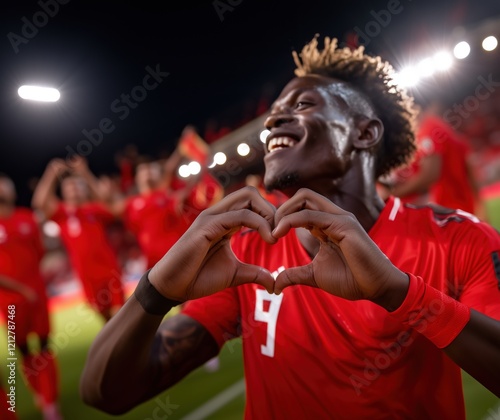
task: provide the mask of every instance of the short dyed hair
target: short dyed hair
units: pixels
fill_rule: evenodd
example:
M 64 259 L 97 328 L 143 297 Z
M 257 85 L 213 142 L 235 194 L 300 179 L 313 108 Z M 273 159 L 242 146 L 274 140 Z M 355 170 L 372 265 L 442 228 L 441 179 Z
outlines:
M 293 55 L 297 67 L 294 73 L 299 77 L 310 75 L 319 75 L 342 80 L 352 86 L 369 100 L 377 117 L 381 120 L 384 126 L 384 133 L 382 141 L 377 151 L 377 156 L 375 172 L 377 177 L 387 174 L 393 169 L 409 162 L 416 150 L 415 139 L 415 123 L 417 110 L 412 97 L 408 95 L 405 89 L 397 85 L 394 78 L 395 72 L 391 64 L 377 56 L 372 56 L 365 54 L 363 45 L 353 50 L 347 47 L 338 48 L 337 39 L 325 37 L 323 50 L 318 49 L 318 35 L 313 40 L 304 46 L 299 55 L 294 50 Z

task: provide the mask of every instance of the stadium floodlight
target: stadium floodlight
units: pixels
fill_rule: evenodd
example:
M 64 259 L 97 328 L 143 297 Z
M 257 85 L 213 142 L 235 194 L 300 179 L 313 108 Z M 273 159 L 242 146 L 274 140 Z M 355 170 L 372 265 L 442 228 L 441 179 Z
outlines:
M 455 45 L 453 52 L 455 57 L 458 59 L 463 59 L 467 57 L 470 53 L 471 49 L 470 45 L 465 41 L 461 41 Z
M 435 72 L 436 68 L 434 61 L 432 58 L 426 58 L 422 60 L 417 64 L 417 71 L 420 76 L 430 76 Z
M 482 42 L 482 46 L 485 51 L 492 51 L 497 47 L 498 43 L 498 41 L 496 37 L 494 36 L 489 36 L 485 38 L 484 38 Z
M 184 164 L 180 166 L 178 170 L 179 175 L 183 178 L 188 178 L 191 174 L 191 172 L 189 166 L 185 164 Z
M 262 143 L 265 143 L 267 138 L 270 133 L 270 130 L 264 129 L 260 134 L 260 139 Z
M 419 82 L 420 78 L 417 69 L 412 67 L 405 68 L 395 75 L 395 79 L 397 84 L 403 87 L 410 87 L 415 86 Z
M 188 164 L 188 169 L 191 175 L 195 175 L 199 174 L 201 170 L 201 166 L 198 162 L 194 161 L 193 161 Z
M 36 86 L 24 85 L 18 88 L 18 92 L 19 96 L 24 99 L 31 100 L 47 102 L 55 102 L 59 100 L 60 96 L 60 92 L 55 88 Z
M 238 145 L 237 149 L 237 153 L 241 156 L 247 156 L 250 152 L 250 148 L 247 143 L 242 143 Z
M 441 71 L 445 71 L 450 69 L 453 63 L 452 55 L 445 51 L 440 51 L 433 55 L 433 62 L 436 70 Z
M 227 158 L 227 156 L 222 152 L 217 152 L 214 156 L 214 162 L 218 165 L 222 165 L 226 162 Z

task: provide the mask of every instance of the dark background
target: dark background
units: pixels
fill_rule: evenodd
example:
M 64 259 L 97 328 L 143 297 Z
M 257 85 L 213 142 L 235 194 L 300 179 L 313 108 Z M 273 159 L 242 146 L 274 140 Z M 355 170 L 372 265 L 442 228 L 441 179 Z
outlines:
M 304 1 L 220 0 L 232 8 L 219 16 L 213 2 L 94 1 L 72 0 L 57 5 L 59 9 L 27 43 L 19 45 L 16 53 L 9 38 L 13 33 L 21 36 L 26 20 L 33 23 L 34 15 L 42 10 L 40 3 L 55 3 L 42 1 L 3 2 L 0 20 L 0 171 L 12 175 L 20 192 L 20 204 L 29 204 L 28 179 L 40 176 L 50 157 L 66 157 L 68 145 L 74 148 L 84 137 L 81 131 L 95 129 L 103 118 L 110 118 L 116 127 L 88 156 L 91 168 L 97 173 L 116 172 L 114 153 L 129 143 L 137 144 L 140 152 L 155 156 L 172 150 L 183 128 L 191 123 L 202 133 L 208 119 L 213 118 L 223 125 L 242 118 L 266 92 L 274 96 L 293 74 L 292 50 L 299 49 L 317 33 L 336 37 L 345 42 L 356 27 L 362 29 L 375 18 L 372 14 L 388 7 L 388 1 L 360 1 L 342 2 L 311 0 Z M 500 2 L 496 0 L 421 1 L 400 0 L 401 13 L 390 16 L 392 20 L 368 41 L 367 51 L 382 54 L 398 67 L 427 51 L 446 45 L 457 27 L 472 27 L 482 20 L 500 14 Z M 479 75 L 485 76 L 500 66 L 497 54 L 488 58 L 478 57 L 462 62 L 447 80 L 439 82 L 440 90 L 451 98 L 472 92 Z M 170 74 L 123 120 L 110 109 L 111 103 L 143 82 L 147 65 Z M 59 88 L 63 97 L 56 103 L 40 103 L 25 101 L 18 97 L 17 90 L 21 84 L 41 84 Z

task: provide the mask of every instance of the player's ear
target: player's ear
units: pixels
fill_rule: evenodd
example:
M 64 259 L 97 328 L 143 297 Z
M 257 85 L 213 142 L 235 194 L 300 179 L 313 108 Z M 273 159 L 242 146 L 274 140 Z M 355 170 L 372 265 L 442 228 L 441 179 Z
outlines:
M 383 135 L 384 129 L 383 123 L 377 118 L 372 118 L 362 117 L 357 122 L 357 136 L 354 138 L 353 143 L 354 147 L 358 149 L 367 149 L 371 148 L 377 144 L 381 141 Z

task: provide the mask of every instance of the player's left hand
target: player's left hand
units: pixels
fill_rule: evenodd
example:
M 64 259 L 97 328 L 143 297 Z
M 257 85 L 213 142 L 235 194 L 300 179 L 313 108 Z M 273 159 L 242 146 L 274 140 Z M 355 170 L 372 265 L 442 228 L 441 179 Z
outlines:
M 389 310 L 396 309 L 405 297 L 408 286 L 408 276 L 394 266 L 371 239 L 353 214 L 343 210 L 321 195 L 307 189 L 301 189 L 278 209 L 275 216 L 275 228 L 272 235 L 277 238 L 283 237 L 293 228 L 303 227 L 309 230 L 314 237 L 318 239 L 320 244 L 318 252 L 310 264 L 301 267 L 289 268 L 278 275 L 274 290 L 277 295 L 286 287 L 299 284 L 320 288 L 334 295 L 351 300 L 366 299 L 374 301 Z

